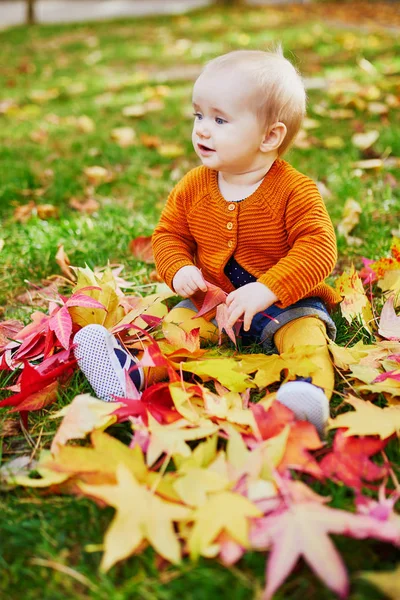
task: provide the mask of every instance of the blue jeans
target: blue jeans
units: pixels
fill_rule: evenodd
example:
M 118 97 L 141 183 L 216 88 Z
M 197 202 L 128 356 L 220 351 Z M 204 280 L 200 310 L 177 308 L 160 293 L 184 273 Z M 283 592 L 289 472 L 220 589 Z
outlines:
M 274 342 L 274 335 L 282 326 L 296 319 L 306 316 L 316 317 L 325 323 L 328 335 L 331 339 L 335 339 L 336 335 L 336 328 L 335 324 L 331 318 L 323 301 L 318 297 L 311 297 L 302 299 L 291 305 L 285 308 L 279 308 L 275 303 L 264 311 L 256 314 L 253 318 L 249 331 L 245 332 L 242 327 L 239 333 L 244 344 L 258 343 L 262 344 L 264 351 L 268 353 L 277 352 Z M 197 312 L 197 308 L 189 298 L 178 303 L 175 308 L 187 308 Z M 268 316 L 277 319 L 278 323 L 268 318 Z M 212 321 L 216 326 L 216 320 Z

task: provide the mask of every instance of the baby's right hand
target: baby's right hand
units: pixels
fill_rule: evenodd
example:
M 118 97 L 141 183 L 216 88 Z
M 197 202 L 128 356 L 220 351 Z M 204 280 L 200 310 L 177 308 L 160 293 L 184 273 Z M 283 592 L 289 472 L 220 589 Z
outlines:
M 172 284 L 175 292 L 185 299 L 191 296 L 199 290 L 207 293 L 207 286 L 200 271 L 197 267 L 187 265 L 178 270 L 173 279 Z

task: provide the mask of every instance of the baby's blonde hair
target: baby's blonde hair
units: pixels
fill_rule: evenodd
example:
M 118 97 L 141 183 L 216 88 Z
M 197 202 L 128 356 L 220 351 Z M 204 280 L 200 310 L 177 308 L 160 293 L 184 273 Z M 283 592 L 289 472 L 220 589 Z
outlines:
M 286 125 L 287 133 L 278 151 L 280 156 L 289 148 L 300 128 L 306 109 L 306 95 L 304 85 L 301 76 L 291 62 L 284 57 L 281 45 L 272 51 L 241 50 L 229 52 L 214 59 L 207 63 L 203 71 L 204 73 L 227 68 L 232 72 L 243 72 L 249 75 L 255 81 L 255 88 L 252 101 L 255 111 L 263 126 L 267 128 L 279 121 Z

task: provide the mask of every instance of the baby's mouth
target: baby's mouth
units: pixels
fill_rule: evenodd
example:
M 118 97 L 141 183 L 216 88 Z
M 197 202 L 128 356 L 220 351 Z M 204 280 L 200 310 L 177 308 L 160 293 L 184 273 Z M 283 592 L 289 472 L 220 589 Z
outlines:
M 198 144 L 199 149 L 203 151 L 206 151 L 211 152 L 215 151 L 215 150 L 206 146 L 202 144 Z

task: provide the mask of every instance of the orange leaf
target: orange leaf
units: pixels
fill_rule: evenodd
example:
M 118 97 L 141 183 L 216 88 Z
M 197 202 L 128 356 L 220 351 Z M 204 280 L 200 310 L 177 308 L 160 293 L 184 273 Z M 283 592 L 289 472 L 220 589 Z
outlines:
M 151 236 L 140 236 L 130 241 L 129 248 L 131 252 L 136 259 L 149 264 L 154 264 L 154 259 L 151 241 Z
M 27 411 L 40 410 L 49 405 L 53 403 L 57 398 L 57 393 L 59 384 L 58 381 L 54 381 L 48 385 L 44 388 L 37 392 L 35 392 L 27 397 L 17 406 L 9 410 L 9 412 L 16 412 Z

